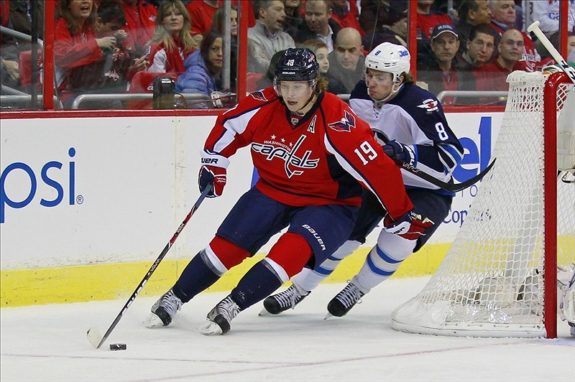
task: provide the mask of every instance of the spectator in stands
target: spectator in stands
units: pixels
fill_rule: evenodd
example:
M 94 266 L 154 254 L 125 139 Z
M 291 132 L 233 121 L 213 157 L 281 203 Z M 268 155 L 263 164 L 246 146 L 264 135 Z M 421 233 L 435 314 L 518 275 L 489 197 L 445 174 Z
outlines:
M 565 58 L 568 63 L 572 65 L 575 63 L 575 32 L 568 32 L 567 41 L 567 55 Z M 559 50 L 559 38 L 560 32 L 555 32 L 550 38 L 550 40 L 555 47 Z
M 388 2 L 382 2 L 380 8 L 378 8 L 378 22 L 375 29 L 371 29 L 362 39 L 363 45 L 366 50 L 370 51 L 377 46 L 384 42 L 388 42 L 407 47 L 408 22 L 407 3 L 403 0 L 391 0 Z
M 564 1 L 569 1 L 568 24 L 568 31 L 575 32 L 575 0 L 547 0 L 543 1 L 539 0 L 527 0 L 527 18 L 530 22 L 539 21 L 541 30 L 548 36 L 550 36 L 555 32 L 559 30 L 560 3 Z
M 489 5 L 492 15 L 491 27 L 501 35 L 505 31 L 509 29 L 515 29 L 516 13 L 515 3 L 514 0 L 490 0 Z M 540 66 L 539 65 L 541 58 L 535 47 L 535 45 L 528 34 L 522 31 L 525 49 L 522 59 L 525 63 L 529 71 L 533 71 Z
M 2 0 L 1 5 L 0 14 L 2 26 L 21 33 L 31 36 L 32 32 L 31 13 L 31 5 L 35 3 L 38 22 L 37 32 L 39 40 L 43 38 L 44 26 L 43 28 L 44 5 L 42 1 L 33 2 L 30 0 Z M 8 86 L 14 90 L 23 91 L 29 90 L 22 85 L 20 79 L 19 57 L 21 52 L 30 50 L 31 46 L 29 42 L 11 36 L 7 34 L 0 33 L 0 76 L 2 85 Z M 37 54 L 40 58 L 41 53 Z
M 106 53 L 113 52 L 118 44 L 117 38 L 112 35 L 97 37 L 95 31 L 96 15 L 96 9 L 92 0 L 77 1 L 73 0 L 61 0 L 58 7 L 59 18 L 56 24 L 55 31 L 54 56 L 57 68 L 56 77 L 61 100 L 65 107 L 69 107 L 77 93 L 81 92 L 84 87 L 94 83 L 101 74 L 94 72 L 94 67 L 99 66 L 105 62 Z
M 224 33 L 225 13 L 225 9 L 221 6 L 216 12 L 213 17 L 211 29 L 218 32 L 223 35 Z M 230 12 L 230 32 L 232 40 L 237 38 L 238 34 L 238 12 L 235 7 L 231 7 Z
M 477 25 L 482 24 L 491 24 L 491 11 L 488 5 L 488 0 L 463 0 L 458 8 L 459 21 L 456 26 L 456 30 L 458 34 L 461 48 L 465 47 L 472 28 Z
M 329 71 L 330 65 L 328 57 L 329 53 L 326 45 L 323 41 L 315 39 L 311 39 L 304 42 L 300 47 L 309 49 L 316 55 L 316 60 L 319 65 L 319 73 L 321 77 L 327 79 L 327 86 L 326 90 L 332 93 L 337 94 L 346 94 L 347 91 L 343 84 L 331 75 Z
M 465 48 L 460 56 L 460 60 L 458 60 L 458 70 L 470 71 L 474 70 L 492 61 L 499 35 L 488 24 L 479 24 L 471 29 L 471 32 Z
M 382 0 L 360 0 L 360 13 L 358 17 L 359 22 L 362 26 L 366 34 L 366 36 L 372 34 L 376 31 L 379 25 L 383 24 L 382 18 L 387 16 L 383 6 L 389 3 Z M 406 2 L 399 0 L 403 3 L 407 3 Z M 386 9 L 390 9 L 387 6 Z
M 336 21 L 341 28 L 349 27 L 357 29 L 363 37 L 366 34 L 359 22 L 359 12 L 357 6 L 356 0 L 332 0 L 332 14 L 331 16 L 332 20 Z
M 438 25 L 444 24 L 448 24 L 452 25 L 453 23 L 451 19 L 447 14 L 434 12 L 433 7 L 435 0 L 417 0 L 417 17 L 418 37 L 429 41 L 431 33 L 434 27 Z
M 272 56 L 278 51 L 295 47 L 295 43 L 293 39 L 290 35 L 283 31 L 283 24 L 286 16 L 284 4 L 282 0 L 261 0 L 255 5 L 256 13 L 256 25 L 248 30 L 248 70 L 251 72 L 263 73 L 267 71 Z
M 201 41 L 200 49 L 193 52 L 185 61 L 186 71 L 179 76 L 176 81 L 176 91 L 182 93 L 191 93 L 203 95 L 210 97 L 217 91 L 221 91 L 221 74 L 224 60 L 223 53 L 223 40 L 222 35 L 212 31 L 205 34 Z M 192 101 L 192 108 L 208 108 L 212 105 L 211 102 L 196 102 Z
M 300 8 L 302 7 L 302 0 L 285 0 L 285 11 L 286 15 L 284 23 L 284 31 L 294 38 L 304 21 L 302 15 L 303 13 Z
M 353 28 L 343 28 L 337 34 L 334 51 L 328 55 L 330 67 L 328 73 L 332 77 L 339 81 L 343 85 L 346 90 L 345 94 L 349 94 L 359 80 L 363 78 L 364 68 L 364 63 L 365 59 L 363 53 L 363 49 L 360 32 Z
M 482 76 L 481 68 L 492 61 L 499 36 L 488 24 L 480 24 L 473 27 L 465 48 L 458 56 L 456 62 L 456 69 L 460 75 L 459 78 L 464 83 L 463 87 L 471 89 L 476 89 L 477 78 Z M 468 99 L 468 101 L 477 102 L 477 99 Z
M 294 38 L 295 42 L 299 44 L 310 39 L 318 39 L 324 42 L 328 47 L 330 53 L 333 51 L 336 37 L 340 29 L 341 29 L 337 22 L 331 18 L 332 14 L 331 3 L 327 0 L 307 0 L 305 4 L 304 22 Z
M 568 56 L 566 59 L 567 61 L 570 65 L 575 67 L 575 32 L 569 32 L 568 39 Z
M 470 82 L 466 81 L 464 75 L 456 70 L 456 56 L 458 52 L 460 43 L 457 31 L 450 24 L 443 24 L 435 27 L 432 32 L 431 37 L 431 56 L 425 55 L 418 57 L 418 80 L 426 83 L 430 92 L 436 95 L 445 90 L 472 90 Z M 443 98 L 443 104 L 449 105 L 454 104 L 456 100 L 452 97 Z
M 147 69 L 148 72 L 161 73 L 175 73 L 180 74 L 185 71 L 184 62 L 185 58 L 194 50 L 195 46 L 190 30 L 190 17 L 182 1 L 180 0 L 164 0 L 159 7 L 156 22 L 156 29 L 151 42 L 148 59 L 151 64 Z
M 235 91 L 236 88 L 237 74 L 238 39 L 238 12 L 235 7 L 231 7 L 230 12 L 230 43 L 231 47 L 230 60 L 230 79 L 231 91 Z M 224 27 L 225 8 L 221 7 L 216 12 L 212 21 L 212 30 L 223 36 L 225 42 L 226 37 Z
M 186 6 L 188 12 L 191 20 L 191 33 L 194 39 L 196 46 L 200 45 L 203 35 L 211 29 L 212 25 L 212 21 L 216 12 L 220 7 L 221 0 L 197 0 L 193 1 L 189 1 Z
M 286 50 L 282 50 L 275 53 L 272 57 L 270 61 L 269 67 L 264 76 L 257 81 L 257 89 L 263 89 L 273 85 L 275 74 L 276 65 L 283 56 Z
M 476 90 L 489 90 L 504 91 L 508 90 L 508 85 L 506 81 L 508 74 L 515 70 L 526 70 L 525 62 L 521 60 L 525 47 L 523 35 L 518 29 L 508 29 L 502 34 L 501 39 L 498 45 L 498 56 L 494 62 L 483 66 L 480 70 L 482 75 L 480 79 L 478 76 Z
M 140 57 L 145 53 L 149 45 L 147 45 L 153 36 L 155 28 L 157 13 L 157 8 L 146 0 L 122 0 L 121 2 L 126 21 L 125 29 L 128 34 L 128 39 L 125 44 L 134 50 L 134 55 Z

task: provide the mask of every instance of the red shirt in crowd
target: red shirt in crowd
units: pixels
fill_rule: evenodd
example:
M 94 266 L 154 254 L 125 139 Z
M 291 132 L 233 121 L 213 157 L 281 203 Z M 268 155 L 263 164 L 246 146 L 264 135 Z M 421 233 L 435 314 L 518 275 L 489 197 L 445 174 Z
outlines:
M 417 13 L 417 25 L 420 30 L 422 35 L 425 39 L 429 40 L 432 31 L 434 27 L 438 25 L 447 24 L 452 25 L 453 23 L 450 17 L 446 14 L 421 14 Z
M 362 37 L 365 35 L 365 31 L 358 22 L 359 12 L 355 1 L 347 1 L 348 7 L 342 14 L 338 14 L 335 10 L 332 13 L 331 19 L 337 22 L 341 28 L 350 27 L 355 29 L 359 31 Z
M 104 54 L 97 44 L 93 28 L 86 28 L 78 33 L 72 35 L 65 20 L 61 18 L 56 22 L 55 32 L 54 55 L 55 63 L 59 68 L 66 69 L 72 69 L 86 65 L 104 59 Z
M 508 84 L 506 80 L 507 77 L 511 72 L 516 70 L 529 71 L 527 62 L 523 61 L 518 61 L 513 67 L 511 71 L 500 65 L 498 61 L 494 60 L 492 63 L 486 64 L 473 71 L 476 81 L 476 90 L 481 91 L 508 91 Z
M 195 0 L 189 2 L 186 7 L 190 15 L 192 25 L 191 30 L 192 35 L 203 34 L 211 29 L 213 18 L 216 12 L 223 4 L 223 0 L 218 0 L 215 6 L 202 0 Z M 248 27 L 255 25 L 255 16 L 252 7 L 252 3 L 247 6 L 249 10 L 248 15 Z M 237 9 L 239 5 L 237 0 L 233 0 L 232 5 Z
M 143 52 L 145 46 L 152 38 L 155 28 L 155 24 L 157 13 L 156 7 L 151 4 L 139 1 L 135 5 L 131 5 L 124 3 L 122 5 L 124 11 L 126 22 L 126 31 L 128 34 L 127 46 L 136 49 L 137 52 Z
M 525 50 L 521 61 L 525 63 L 526 71 L 534 71 L 540 69 L 540 62 L 541 58 L 536 49 L 533 41 L 527 33 L 520 31 L 523 37 Z M 490 25 L 500 36 L 507 30 L 492 22 Z

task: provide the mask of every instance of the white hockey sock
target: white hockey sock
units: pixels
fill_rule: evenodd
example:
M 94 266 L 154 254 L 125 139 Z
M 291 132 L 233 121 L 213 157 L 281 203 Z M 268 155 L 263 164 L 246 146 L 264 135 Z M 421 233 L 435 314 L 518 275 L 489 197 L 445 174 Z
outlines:
M 350 241 L 348 240 L 322 263 L 319 267 L 316 267 L 317 271 L 307 268 L 303 268 L 301 272 L 296 275 L 292 278 L 292 282 L 298 287 L 306 291 L 310 291 L 316 288 L 322 280 L 329 276 L 335 269 L 342 259 L 349 255 L 359 247 L 361 243 L 356 241 Z
M 360 288 L 365 293 L 391 276 L 397 269 L 403 260 L 410 256 L 417 241 L 407 240 L 396 235 L 388 234 L 382 235 L 381 233 L 377 245 L 372 248 L 367 257 L 365 262 L 360 271 L 353 280 Z

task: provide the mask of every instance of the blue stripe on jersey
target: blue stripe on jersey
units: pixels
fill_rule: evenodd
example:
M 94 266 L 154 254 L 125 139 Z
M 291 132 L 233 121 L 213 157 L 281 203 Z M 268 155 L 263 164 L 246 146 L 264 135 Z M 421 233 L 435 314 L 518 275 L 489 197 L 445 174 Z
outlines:
M 315 268 L 314 267 L 314 271 L 320 274 L 328 276 L 329 275 L 334 271 L 332 270 L 328 270 L 319 266 Z
M 371 259 L 369 255 L 368 256 L 366 260 L 369 267 L 372 272 L 379 275 L 386 276 L 390 276 L 396 271 L 390 271 L 392 272 L 385 271 L 378 268 L 376 266 Z

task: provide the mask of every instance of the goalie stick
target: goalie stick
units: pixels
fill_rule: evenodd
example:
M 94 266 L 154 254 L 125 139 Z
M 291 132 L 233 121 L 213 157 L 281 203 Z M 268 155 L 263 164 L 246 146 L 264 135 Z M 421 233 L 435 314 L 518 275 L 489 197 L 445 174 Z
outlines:
M 453 192 L 457 192 L 469 187 L 481 180 L 491 169 L 495 163 L 496 159 L 494 159 L 488 166 L 485 170 L 481 172 L 477 175 L 465 181 L 460 183 L 444 182 L 426 173 L 407 163 L 402 162 L 400 167 L 410 173 L 421 178 L 426 181 L 432 184 L 445 190 Z
M 561 55 L 555 48 L 539 27 L 540 23 L 539 21 L 535 21 L 527 28 L 527 32 L 534 33 L 539 40 L 551 55 L 552 57 L 571 80 L 575 85 L 575 69 L 569 65 Z
M 97 349 L 104 343 L 119 322 L 125 312 L 135 299 L 141 290 L 150 278 L 176 240 L 179 235 L 200 205 L 206 196 L 212 189 L 212 185 L 208 185 L 203 191 L 191 209 L 174 234 L 138 285 L 117 316 L 103 336 L 100 335 L 99 331 L 95 328 L 88 329 L 87 336 L 90 343 Z
M 544 33 L 541 30 L 539 26 L 540 22 L 535 20 L 527 29 L 526 31 L 534 33 L 541 43 L 547 50 L 551 54 L 552 58 L 556 61 L 564 73 L 569 77 L 571 81 L 575 84 L 575 69 L 569 65 L 561 55 L 555 48 Z M 559 171 L 557 175 L 563 182 L 568 183 L 573 183 L 573 177 L 569 178 L 569 174 L 574 175 L 575 173 L 575 169 L 565 170 Z

